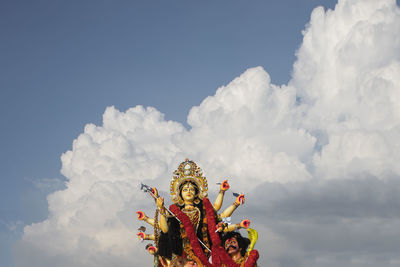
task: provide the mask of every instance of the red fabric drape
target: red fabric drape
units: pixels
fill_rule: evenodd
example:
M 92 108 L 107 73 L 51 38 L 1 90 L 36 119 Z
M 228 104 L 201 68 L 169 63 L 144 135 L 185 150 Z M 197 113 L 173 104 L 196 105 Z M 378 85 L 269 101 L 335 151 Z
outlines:
M 221 245 L 221 241 L 218 233 L 215 232 L 216 228 L 215 212 L 213 207 L 208 198 L 203 198 L 203 206 L 205 210 L 208 224 L 208 229 L 209 233 L 212 243 L 212 259 L 213 263 L 211 264 L 205 254 L 199 242 L 196 234 L 190 220 L 187 215 L 182 212 L 179 207 L 175 205 L 171 205 L 170 209 L 176 216 L 181 222 L 184 226 L 185 230 L 194 254 L 198 257 L 203 264 L 208 267 L 221 267 L 223 263 L 226 267 L 240 267 L 240 265 L 235 263 L 226 252 Z M 252 250 L 249 255 L 245 263 L 245 267 L 253 267 L 259 257 L 258 250 Z
M 191 246 L 194 253 L 200 260 L 204 265 L 208 267 L 212 267 L 212 264 L 208 262 L 208 259 L 204 253 L 198 240 L 195 232 L 190 220 L 187 215 L 182 212 L 176 205 L 171 205 L 170 208 L 171 212 L 173 212 L 181 222 L 184 226 L 185 230 Z

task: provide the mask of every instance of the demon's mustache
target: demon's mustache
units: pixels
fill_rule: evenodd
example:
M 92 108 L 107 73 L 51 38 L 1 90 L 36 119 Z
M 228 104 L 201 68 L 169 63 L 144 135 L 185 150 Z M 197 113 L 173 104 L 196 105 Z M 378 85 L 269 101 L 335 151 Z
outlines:
M 237 248 L 237 246 L 233 245 L 229 245 L 226 249 L 226 251 L 229 251 L 230 248 L 233 248 L 235 251 Z

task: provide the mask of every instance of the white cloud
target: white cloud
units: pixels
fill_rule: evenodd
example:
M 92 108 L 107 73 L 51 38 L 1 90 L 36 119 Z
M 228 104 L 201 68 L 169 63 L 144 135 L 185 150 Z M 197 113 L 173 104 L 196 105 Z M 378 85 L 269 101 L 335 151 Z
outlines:
M 140 180 L 166 191 L 172 172 L 186 156 L 196 161 L 208 178 L 211 190 L 216 190 L 214 183 L 228 177 L 234 191 L 248 192 L 248 210 L 241 213 L 255 219 L 254 223 L 260 230 L 261 265 L 284 266 L 359 266 L 368 261 L 380 266 L 394 266 L 398 258 L 379 260 L 382 255 L 394 255 L 396 251 L 389 245 L 383 249 L 372 249 L 357 243 L 366 236 L 368 240 L 389 236 L 398 237 L 398 213 L 392 221 L 379 211 L 380 192 L 359 184 L 354 189 L 345 181 L 356 181 L 361 177 L 375 179 L 378 186 L 397 193 L 400 189 L 387 181 L 398 181 L 400 174 L 400 144 L 400 61 L 400 12 L 394 0 L 343 0 L 338 3 L 334 11 L 318 8 L 313 11 L 310 22 L 304 33 L 304 40 L 298 51 L 292 78 L 288 85 L 279 86 L 271 84 L 269 76 L 261 67 L 248 70 L 191 110 L 187 119 L 191 129 L 187 130 L 179 123 L 165 120 L 162 114 L 154 108 L 138 106 L 122 112 L 110 106 L 104 113 L 102 126 L 86 125 L 84 132 L 73 142 L 73 149 L 62 155 L 62 172 L 68 179 L 65 190 L 48 195 L 49 218 L 42 222 L 25 227 L 23 238 L 15 248 L 15 262 L 17 267 L 112 266 L 146 266 L 152 261 L 136 238 L 136 210 L 150 211 L 152 202 L 137 189 Z M 343 215 L 343 205 L 352 205 L 356 211 L 360 202 L 351 198 L 354 192 L 373 203 L 371 212 L 356 219 Z M 346 253 L 337 250 L 347 237 L 343 234 L 329 240 L 329 229 L 333 229 L 333 233 L 355 233 Z M 382 224 L 386 226 L 380 235 L 367 236 Z M 337 181 L 339 186 L 328 185 L 319 187 L 320 181 Z M 297 210 L 310 213 L 310 207 L 314 208 L 306 222 Z M 331 194 L 341 196 L 332 203 L 328 201 Z M 259 207 L 259 196 L 266 194 L 266 198 Z M 289 212 L 279 213 L 281 206 Z M 324 248 L 316 254 L 314 247 Z M 397 198 L 391 205 L 400 205 Z M 313 232 L 317 238 L 309 240 Z M 302 198 L 311 194 L 311 200 Z M 332 212 L 327 215 L 324 208 Z M 324 219 L 333 220 L 327 224 Z
M 304 42 L 297 52 L 298 60 L 294 65 L 293 77 L 290 84 L 296 88 L 303 104 L 300 109 L 305 113 L 300 122 L 301 126 L 325 136 L 321 141 L 325 142 L 321 155 L 315 155 L 315 165 L 318 175 L 331 178 L 353 175 L 357 172 L 365 172 L 380 176 L 390 171 L 400 175 L 400 170 L 397 163 L 400 159 L 399 147 L 393 141 L 399 138 L 400 112 L 400 74 L 400 40 L 397 33 L 400 32 L 400 16 L 395 1 L 389 0 L 380 1 L 369 0 L 365 1 L 339 1 L 334 11 L 325 11 L 320 7 L 313 11 L 309 25 L 304 32 Z
M 268 75 L 262 68 L 250 69 L 226 86 L 219 88 L 214 96 L 206 98 L 199 107 L 193 107 L 188 116 L 188 122 L 192 129 L 184 137 L 182 150 L 191 153 L 191 158 L 197 158 L 209 176 L 215 179 L 226 176 L 232 179 L 238 187 L 251 189 L 264 181 L 279 181 L 283 182 L 310 179 L 310 174 L 302 160 L 310 156 L 313 151 L 315 139 L 303 129 L 296 127 L 293 122 L 293 109 L 296 103 L 296 96 L 293 88 L 285 86 L 279 87 L 270 83 L 270 79 Z

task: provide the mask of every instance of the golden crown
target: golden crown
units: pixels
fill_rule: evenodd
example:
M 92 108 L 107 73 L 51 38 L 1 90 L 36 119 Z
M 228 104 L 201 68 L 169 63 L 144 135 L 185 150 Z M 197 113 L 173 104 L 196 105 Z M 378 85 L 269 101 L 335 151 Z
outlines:
M 181 184 L 188 181 L 193 182 L 197 187 L 199 191 L 198 198 L 202 199 L 207 196 L 208 186 L 206 177 L 202 177 L 202 170 L 198 167 L 197 167 L 196 163 L 188 159 L 187 158 L 184 162 L 180 163 L 177 170 L 174 171 L 174 175 L 170 183 L 170 191 L 171 197 L 173 202 L 183 206 L 183 201 L 180 195 L 179 189 Z

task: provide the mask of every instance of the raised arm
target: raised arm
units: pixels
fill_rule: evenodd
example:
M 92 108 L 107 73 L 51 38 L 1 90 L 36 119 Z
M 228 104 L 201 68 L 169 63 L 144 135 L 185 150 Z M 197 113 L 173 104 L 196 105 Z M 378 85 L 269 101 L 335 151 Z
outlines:
M 158 209 L 159 209 L 160 213 L 159 227 L 163 233 L 167 233 L 169 230 L 168 224 L 167 221 L 167 212 L 164 206 L 164 198 L 160 197 L 159 196 L 156 200 L 156 204 Z
M 220 216 L 221 218 L 230 217 L 232 214 L 236 209 L 236 208 L 242 204 L 244 204 L 245 200 L 244 194 L 240 194 L 236 199 L 235 202 L 223 211 Z
M 220 209 L 223 203 L 223 199 L 225 192 L 226 191 L 228 190 L 230 186 L 227 180 L 224 180 L 221 185 L 220 188 L 219 194 L 218 194 L 215 202 L 213 206 L 216 212 L 217 210 L 217 213 Z

